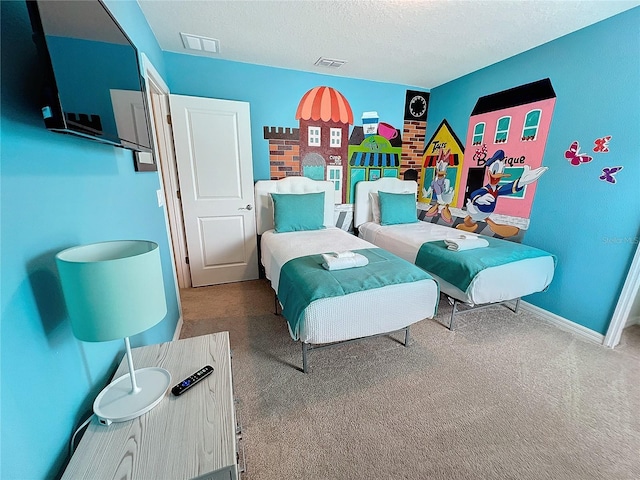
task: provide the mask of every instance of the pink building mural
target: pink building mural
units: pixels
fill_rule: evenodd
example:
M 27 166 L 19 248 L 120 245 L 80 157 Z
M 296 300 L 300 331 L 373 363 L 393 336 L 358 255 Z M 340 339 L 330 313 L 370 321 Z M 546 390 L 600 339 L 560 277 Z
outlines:
M 548 169 L 542 166 L 544 151 L 555 103 L 555 94 L 549 78 L 479 98 L 471 115 L 466 140 L 464 161 L 461 172 L 460 183 L 463 195 L 458 195 L 456 207 L 466 209 L 467 216 L 457 228 L 469 231 L 477 231 L 479 221 L 485 222 L 494 233 L 504 237 L 516 235 L 519 231 L 519 227 L 502 225 L 509 222 L 502 216 L 500 223 L 490 218 L 493 214 L 521 219 L 529 219 L 538 179 Z

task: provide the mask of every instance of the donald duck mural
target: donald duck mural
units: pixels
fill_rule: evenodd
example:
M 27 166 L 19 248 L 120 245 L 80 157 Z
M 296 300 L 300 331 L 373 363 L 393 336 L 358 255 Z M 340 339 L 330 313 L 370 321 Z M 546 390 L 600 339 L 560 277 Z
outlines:
M 488 95 L 479 98 L 470 116 L 467 131 L 465 152 L 476 152 L 466 156 L 460 169 L 459 194 L 452 204 L 452 212 L 463 220 L 454 219 L 454 226 L 461 230 L 497 236 L 520 242 L 529 226 L 531 210 L 536 191 L 537 181 L 549 168 L 543 166 L 544 152 L 556 99 L 551 80 L 547 78 Z
M 462 223 L 458 224 L 456 228 L 474 233 L 478 229 L 478 221 L 484 221 L 495 234 L 504 237 L 510 237 L 516 235 L 519 231 L 519 227 L 512 225 L 498 224 L 489 217 L 496 210 L 499 196 L 511 195 L 523 190 L 525 186 L 535 182 L 547 171 L 549 167 L 541 167 L 532 169 L 527 165 L 523 165 L 520 177 L 515 180 L 504 183 L 501 179 L 510 177 L 510 173 L 505 173 L 505 152 L 501 149 L 496 151 L 490 159 L 486 161 L 485 167 L 489 183 L 471 193 L 466 205 L 467 214 Z

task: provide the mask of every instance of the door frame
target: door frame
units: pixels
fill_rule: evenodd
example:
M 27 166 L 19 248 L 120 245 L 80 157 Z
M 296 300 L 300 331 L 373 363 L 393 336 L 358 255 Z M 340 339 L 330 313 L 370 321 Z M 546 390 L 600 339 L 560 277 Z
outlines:
M 182 214 L 182 206 L 178 196 L 179 188 L 172 130 L 167 118 L 171 111 L 165 110 L 170 92 L 168 87 L 146 55 L 141 53 L 142 62 L 145 80 L 151 127 L 161 188 L 163 192 L 168 237 L 171 245 L 171 251 L 179 298 L 179 289 L 192 287 L 189 266 L 187 262 L 187 253 Z M 154 111 L 152 94 L 162 97 L 160 119 Z M 157 125 L 161 125 L 163 127 L 158 130 Z
M 627 323 L 633 305 L 636 297 L 640 291 L 640 246 L 638 246 L 635 253 L 622 290 L 611 320 L 604 340 L 603 345 L 607 347 L 612 348 L 619 344 L 622 333 Z

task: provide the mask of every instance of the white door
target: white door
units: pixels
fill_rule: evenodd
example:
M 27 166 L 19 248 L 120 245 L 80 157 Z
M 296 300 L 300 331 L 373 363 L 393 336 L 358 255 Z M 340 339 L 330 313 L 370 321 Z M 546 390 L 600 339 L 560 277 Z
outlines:
M 169 95 L 171 115 L 188 256 L 193 287 L 254 279 L 258 278 L 257 243 L 254 208 L 254 191 L 249 103 L 174 95 Z

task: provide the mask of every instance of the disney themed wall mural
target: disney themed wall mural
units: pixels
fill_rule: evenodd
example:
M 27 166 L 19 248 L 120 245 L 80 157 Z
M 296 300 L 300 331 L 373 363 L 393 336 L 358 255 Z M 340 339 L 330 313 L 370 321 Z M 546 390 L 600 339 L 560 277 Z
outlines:
M 264 138 L 268 141 L 271 180 L 300 175 L 334 182 L 337 224 L 346 230 L 352 230 L 352 208 L 356 183 L 362 180 L 374 180 L 381 177 L 395 177 L 417 180 L 419 220 L 451 226 L 461 230 L 520 241 L 527 230 L 537 183 L 549 168 L 542 163 L 556 98 L 552 83 L 548 78 L 481 97 L 477 101 L 470 116 L 464 145 L 447 121 L 443 119 L 431 138 L 424 143 L 430 93 L 414 90 L 406 90 L 403 124 L 398 128 L 379 116 L 374 106 L 355 116 L 346 97 L 336 89 L 326 86 L 317 86 L 306 92 L 299 101 L 294 117 L 299 122 L 297 127 L 264 126 Z M 611 134 L 593 140 L 593 154 L 582 152 L 580 142 L 573 139 L 564 153 L 565 160 L 573 167 L 590 164 L 596 155 L 605 155 L 610 151 Z M 614 186 L 623 165 L 597 166 L 598 180 Z
M 522 231 L 527 229 L 537 181 L 548 169 L 542 162 L 556 97 L 549 78 L 479 98 L 470 116 L 464 149 L 446 121 L 441 124 L 424 150 L 423 181 L 419 200 L 430 205 L 419 217 L 423 220 L 449 225 L 462 230 L 520 241 L 522 237 Z
M 461 184 L 465 193 L 458 198 L 457 207 L 466 209 L 464 220 L 455 227 L 467 231 L 477 231 L 483 221 L 492 233 L 502 237 L 511 237 L 517 235 L 522 227 L 527 227 L 538 179 L 549 169 L 541 165 L 556 98 L 549 78 L 479 98 L 471 114 L 467 135 L 466 150 L 479 149 L 470 161 L 465 162 L 462 171 Z
M 431 205 L 423 216 L 427 218 L 439 217 L 444 224 L 451 225 L 453 221 L 453 215 L 450 209 L 451 205 L 456 203 L 458 195 L 461 171 L 464 155 L 464 146 L 448 123 L 445 118 L 440 124 L 431 138 L 425 145 L 422 160 L 423 172 L 418 192 L 418 201 Z

